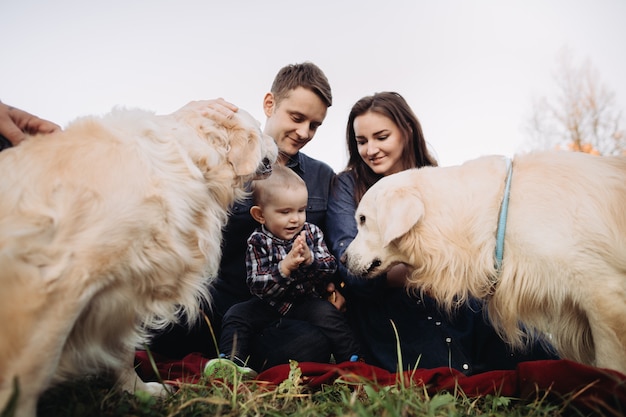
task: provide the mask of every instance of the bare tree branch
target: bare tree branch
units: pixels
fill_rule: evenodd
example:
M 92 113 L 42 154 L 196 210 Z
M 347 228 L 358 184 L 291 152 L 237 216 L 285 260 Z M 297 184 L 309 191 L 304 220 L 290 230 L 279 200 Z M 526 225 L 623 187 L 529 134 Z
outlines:
M 558 93 L 556 99 L 550 101 L 545 97 L 533 100 L 533 112 L 526 124 L 525 130 L 529 137 L 526 146 L 529 150 L 557 148 L 604 155 L 626 154 L 626 134 L 621 127 L 621 112 L 616 107 L 615 95 L 600 83 L 598 73 L 588 60 L 578 67 L 573 64 L 569 50 L 564 50 L 559 57 L 559 67 L 554 77 Z

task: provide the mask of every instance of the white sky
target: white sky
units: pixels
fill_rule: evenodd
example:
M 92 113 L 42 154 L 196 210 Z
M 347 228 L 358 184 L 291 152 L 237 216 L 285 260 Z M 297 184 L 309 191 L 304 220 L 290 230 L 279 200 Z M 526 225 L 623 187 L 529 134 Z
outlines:
M 115 106 L 137 107 L 168 114 L 191 100 L 224 97 L 264 121 L 260 103 L 278 69 L 288 63 L 313 61 L 324 70 L 333 87 L 334 103 L 325 122 L 304 152 L 329 163 L 337 172 L 346 165 L 345 125 L 349 109 L 358 98 L 389 89 L 403 94 L 418 115 L 427 138 L 442 165 L 453 165 L 484 154 L 514 154 L 524 139 L 523 125 L 531 111 L 533 97 L 554 94 L 553 80 L 559 52 L 566 46 L 578 62 L 588 59 L 599 73 L 600 81 L 615 94 L 626 124 L 626 1 L 622 0 L 345 0 L 166 0 L 120 0 L 94 1 L 64 0 L 0 0 L 0 100 L 64 125 L 80 115 L 105 113 Z

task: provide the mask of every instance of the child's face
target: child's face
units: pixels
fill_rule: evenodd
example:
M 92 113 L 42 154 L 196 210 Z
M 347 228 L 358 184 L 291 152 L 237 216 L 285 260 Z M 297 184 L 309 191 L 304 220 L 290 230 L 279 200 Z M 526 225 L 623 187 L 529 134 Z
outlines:
M 284 240 L 291 240 L 301 231 L 306 219 L 306 211 L 308 196 L 306 187 L 296 187 L 274 192 L 272 198 L 262 208 L 262 214 L 265 226 L 269 231 L 277 237 Z

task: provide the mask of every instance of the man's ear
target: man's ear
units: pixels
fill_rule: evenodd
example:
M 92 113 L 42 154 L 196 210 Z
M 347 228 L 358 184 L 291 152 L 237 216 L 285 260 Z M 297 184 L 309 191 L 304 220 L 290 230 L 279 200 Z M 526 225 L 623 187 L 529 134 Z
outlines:
M 377 212 L 377 220 L 381 231 L 384 248 L 394 240 L 404 235 L 417 224 L 424 214 L 424 206 L 420 197 L 416 194 L 405 188 L 396 188 L 382 193 L 378 199 Z
M 263 110 L 266 117 L 271 117 L 274 111 L 276 103 L 275 97 L 273 93 L 269 92 L 265 94 L 263 101 Z
M 262 210 L 260 206 L 255 205 L 250 208 L 250 213 L 254 220 L 261 224 L 265 224 L 265 221 Z

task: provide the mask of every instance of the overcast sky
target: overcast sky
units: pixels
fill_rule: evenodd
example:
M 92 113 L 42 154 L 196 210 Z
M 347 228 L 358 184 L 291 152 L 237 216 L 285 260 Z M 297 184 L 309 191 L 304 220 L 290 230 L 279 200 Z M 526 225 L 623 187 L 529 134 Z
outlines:
M 524 141 L 523 125 L 531 113 L 533 97 L 554 95 L 554 79 L 559 51 L 568 47 L 576 61 L 590 60 L 603 84 L 616 94 L 617 104 L 623 110 L 622 123 L 626 123 L 626 3 L 622 0 L 427 0 L 346 0 L 230 0 L 112 0 L 102 1 L 40 0 L 0 1 L 0 32 L 2 59 L 0 66 L 0 100 L 64 125 L 73 119 L 86 114 L 104 114 L 115 106 L 138 107 L 165 114 L 175 110 L 191 100 L 224 97 L 263 120 L 260 103 L 280 66 L 310 60 L 323 68 L 333 87 L 334 103 L 325 122 L 304 152 L 329 163 L 337 172 L 346 165 L 345 124 L 350 107 L 357 99 L 378 91 L 393 90 L 403 94 L 418 115 L 427 139 L 442 165 L 453 165 L 484 154 L 513 155 Z

